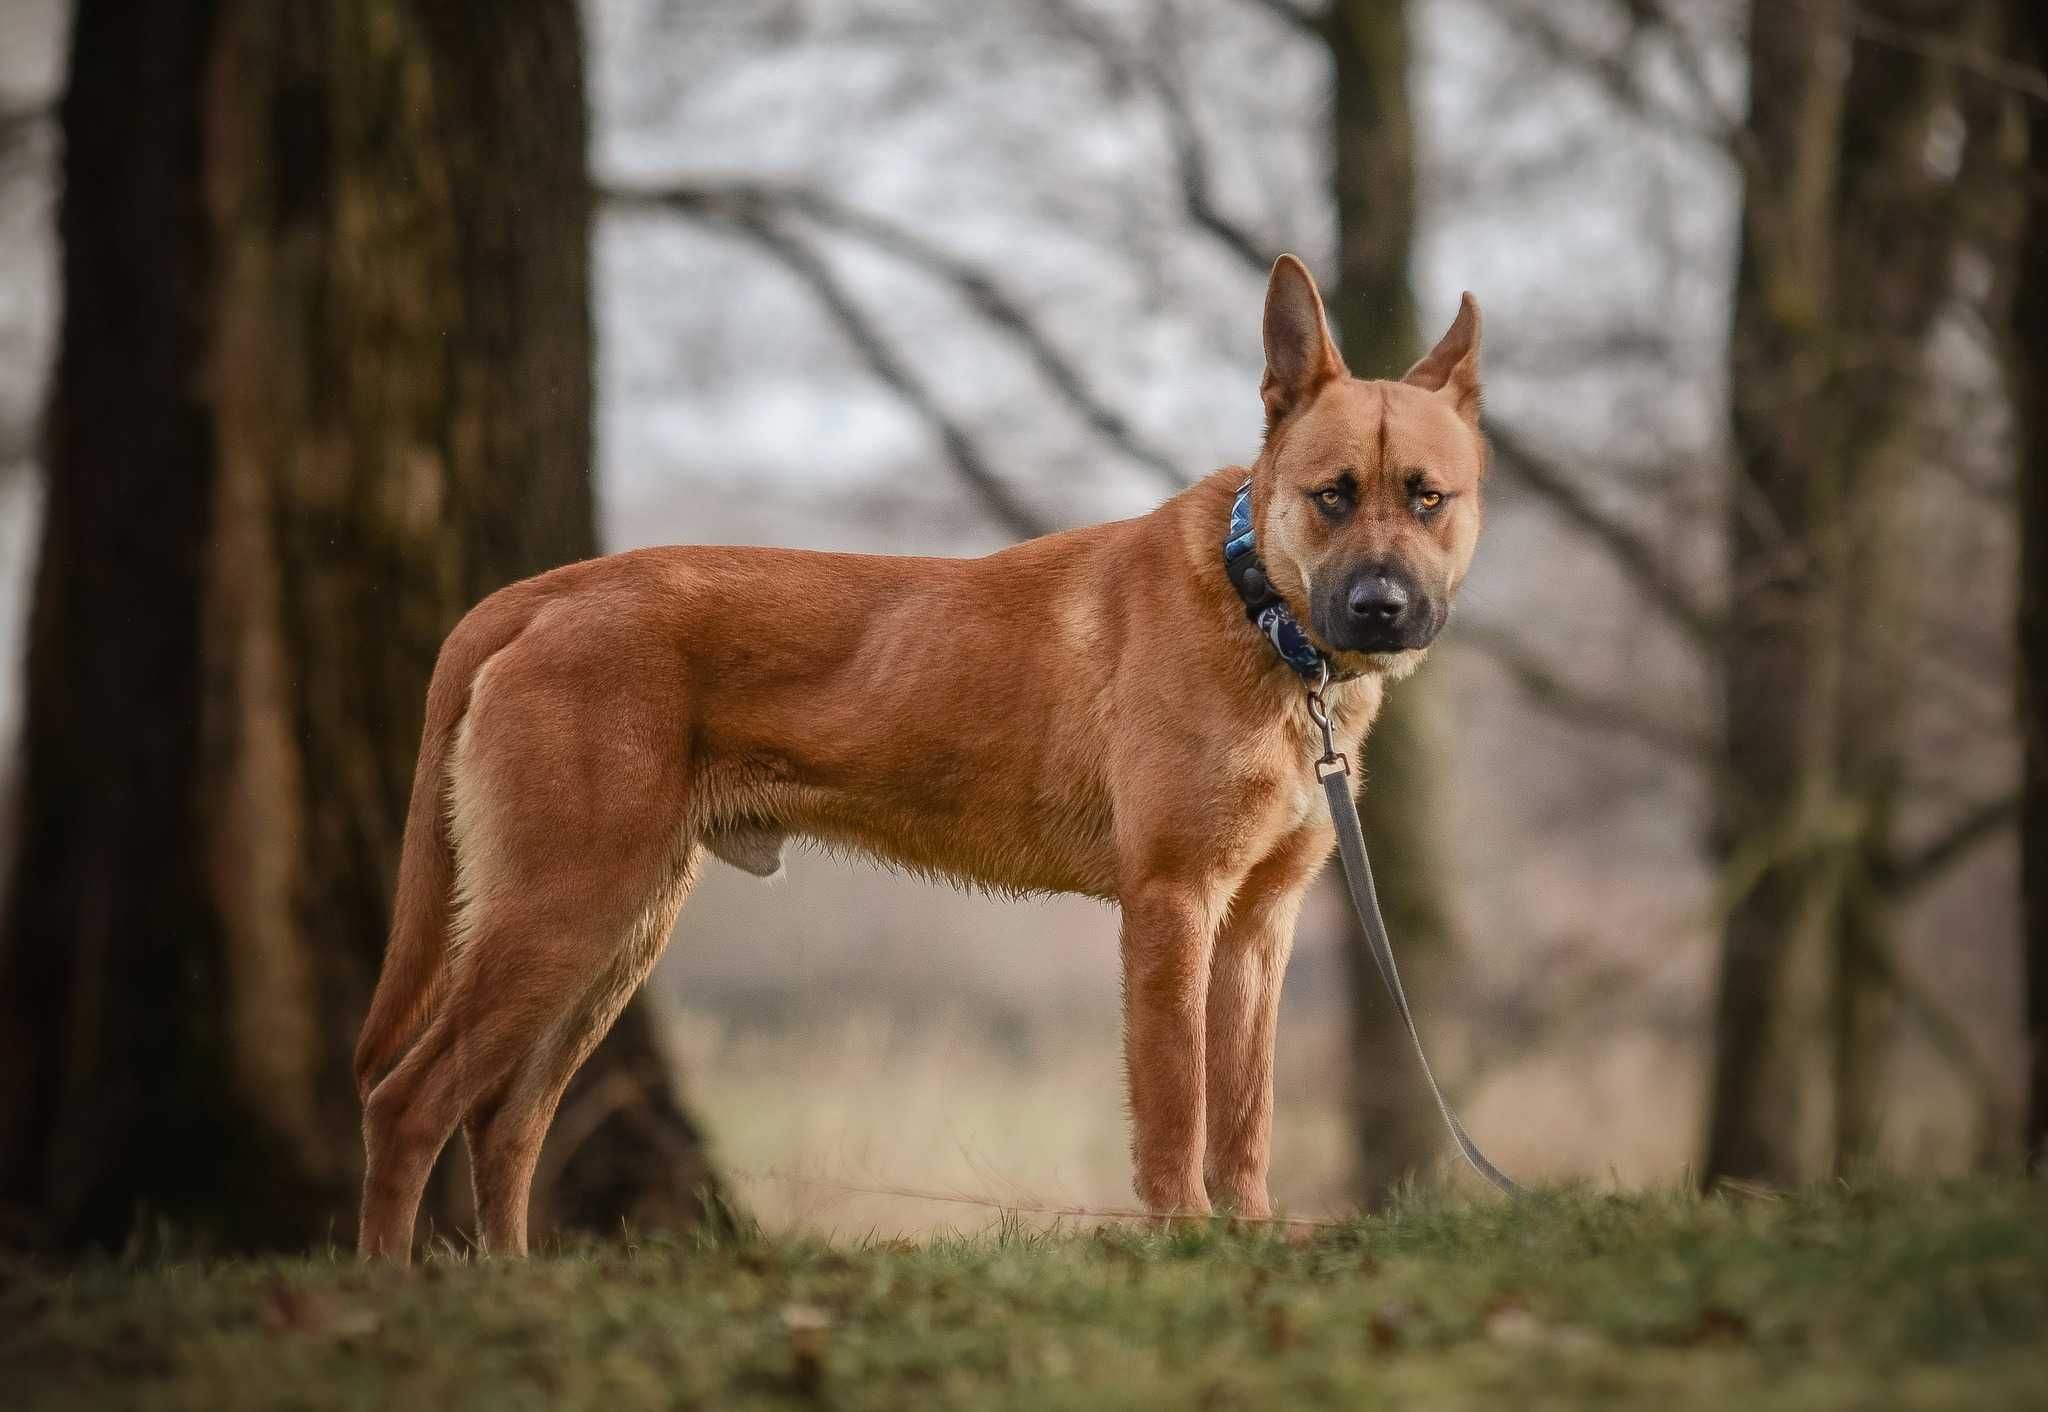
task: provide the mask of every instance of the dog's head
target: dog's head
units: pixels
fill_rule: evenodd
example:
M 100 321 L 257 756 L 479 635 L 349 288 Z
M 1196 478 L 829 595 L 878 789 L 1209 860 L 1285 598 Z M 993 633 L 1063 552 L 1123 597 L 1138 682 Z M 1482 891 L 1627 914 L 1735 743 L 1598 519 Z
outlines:
M 1413 669 L 1447 620 L 1452 599 L 1470 564 L 1479 532 L 1486 447 L 1479 429 L 1479 311 L 1471 294 L 1464 295 L 1456 319 L 1435 349 L 1397 382 L 1354 379 L 1335 348 L 1314 279 L 1294 256 L 1281 256 L 1272 272 L 1264 314 L 1266 443 L 1254 469 L 1254 524 L 1268 579 L 1338 666 L 1401 675 Z

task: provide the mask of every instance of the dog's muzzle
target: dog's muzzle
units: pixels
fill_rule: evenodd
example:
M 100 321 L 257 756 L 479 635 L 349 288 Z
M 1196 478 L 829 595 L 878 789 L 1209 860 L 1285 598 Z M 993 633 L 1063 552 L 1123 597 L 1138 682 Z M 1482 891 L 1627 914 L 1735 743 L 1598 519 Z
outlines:
M 1427 648 L 1441 629 L 1445 615 L 1434 598 L 1422 591 L 1406 573 L 1389 566 L 1371 566 L 1341 580 L 1317 595 L 1312 614 L 1317 635 L 1333 649 L 1370 654 L 1399 653 Z

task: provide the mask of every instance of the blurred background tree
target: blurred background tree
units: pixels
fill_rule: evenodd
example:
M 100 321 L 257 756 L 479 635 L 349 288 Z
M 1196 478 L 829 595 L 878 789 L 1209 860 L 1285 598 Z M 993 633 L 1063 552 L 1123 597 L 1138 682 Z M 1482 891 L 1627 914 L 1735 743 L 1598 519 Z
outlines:
M 12 1236 L 57 1245 L 114 1244 L 159 1219 L 192 1238 L 245 1247 L 348 1238 L 360 1156 L 349 1057 L 381 953 L 426 684 L 441 637 L 471 602 L 503 583 L 594 552 L 587 188 L 580 20 L 570 0 L 458 5 L 191 3 L 131 9 L 89 0 L 77 9 L 64 105 L 63 328 L 48 420 L 48 494 L 30 637 L 21 834 L 0 948 L 0 1188 Z M 711 1184 L 698 1140 L 637 1006 L 585 1072 L 539 1200 L 560 1221 L 687 1220 Z M 431 1213 L 445 1231 L 463 1215 L 461 1182 L 444 1181 Z
M 1898 651 L 1902 630 L 1950 590 L 1918 572 L 1911 471 L 1939 462 L 1916 412 L 1928 402 L 1930 329 L 1951 296 L 1959 246 L 1975 234 L 1964 217 L 1974 182 L 2005 175 L 1969 147 L 1992 144 L 1996 130 L 1953 67 L 1931 55 L 1984 42 L 1990 5 L 1757 5 L 1749 15 L 1751 106 L 1737 143 L 1746 184 L 1730 379 L 1736 461 L 1728 501 L 1729 602 L 1719 644 L 1726 716 L 1717 841 L 1727 907 L 1714 1102 L 1704 1173 L 1787 1182 L 1818 1177 L 1871 1153 L 1882 1108 L 1879 1048 L 1899 983 L 1892 953 L 1901 873 L 1898 813 L 1908 742 L 1902 735 L 1905 700 L 1938 665 Z M 1851 18 L 1916 25 L 1922 46 L 1849 48 Z
M 1337 263 L 1329 304 L 1346 362 L 1358 377 L 1399 377 L 1429 347 L 1418 326 L 1411 261 L 1416 209 L 1415 144 L 1408 86 L 1411 66 L 1408 4 L 1369 0 L 1335 0 L 1318 29 L 1329 48 Z M 1444 771 L 1443 721 L 1446 705 L 1440 669 L 1426 666 L 1387 696 L 1365 750 L 1361 816 L 1390 935 L 1399 937 L 1411 981 L 1425 997 L 1441 978 L 1454 937 L 1453 884 L 1444 854 L 1437 790 Z M 1427 1174 L 1441 1149 L 1440 1120 L 1419 1079 L 1406 1032 L 1386 995 L 1360 926 L 1341 898 L 1337 904 L 1352 1001 L 1352 1074 L 1360 1199 L 1370 1208 L 1382 1205 L 1403 1179 Z M 1327 878 L 1334 890 L 1342 880 L 1334 867 Z

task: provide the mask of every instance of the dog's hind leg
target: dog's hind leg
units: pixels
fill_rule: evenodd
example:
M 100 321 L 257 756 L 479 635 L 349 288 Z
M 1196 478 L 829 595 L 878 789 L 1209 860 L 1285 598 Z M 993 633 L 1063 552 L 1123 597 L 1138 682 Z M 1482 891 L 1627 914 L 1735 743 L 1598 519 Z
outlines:
M 434 1164 L 459 1121 L 480 1096 L 505 1079 L 519 1063 L 535 1032 L 548 1024 L 557 999 L 528 989 L 479 994 L 466 988 L 438 1013 L 401 1063 L 374 1088 L 363 1109 L 366 1159 L 359 1251 L 365 1258 L 409 1259 L 417 1210 Z
M 365 1104 L 366 1172 L 361 1251 L 403 1259 L 408 1255 L 418 1201 L 435 1159 L 458 1123 L 470 1128 L 486 1243 L 509 1254 L 524 1250 L 525 1203 L 537 1148 L 567 1079 L 604 1034 L 658 955 L 697 857 L 687 826 L 690 778 L 685 758 L 667 748 L 681 704 L 659 677 L 605 679 L 590 667 L 645 646 L 631 639 L 615 642 L 565 610 L 555 620 L 542 617 L 480 672 L 447 770 L 448 831 L 454 854 L 453 910 L 442 991 L 435 1015 L 413 1049 L 371 1092 Z
M 566 887 L 536 862 L 528 895 L 488 899 L 469 920 L 443 1005 L 410 1053 L 373 1091 L 365 1106 L 366 1171 L 361 1248 L 365 1255 L 407 1258 L 417 1206 L 434 1161 L 459 1122 L 467 1132 L 485 1248 L 497 1253 L 524 1254 L 527 1197 L 539 1149 L 564 1087 L 613 1023 L 658 956 L 696 867 L 697 851 L 670 831 L 667 862 L 650 864 L 648 849 L 624 849 L 604 866 L 579 868 L 578 887 Z M 635 911 L 602 905 L 585 888 L 647 900 Z
M 527 1254 L 530 1193 L 546 1135 L 568 1084 L 610 1029 L 656 962 L 698 871 L 700 856 L 695 846 L 684 845 L 654 891 L 612 964 L 570 1001 L 548 1030 L 493 1093 L 481 1100 L 464 1120 L 483 1247 L 492 1254 L 520 1256 Z

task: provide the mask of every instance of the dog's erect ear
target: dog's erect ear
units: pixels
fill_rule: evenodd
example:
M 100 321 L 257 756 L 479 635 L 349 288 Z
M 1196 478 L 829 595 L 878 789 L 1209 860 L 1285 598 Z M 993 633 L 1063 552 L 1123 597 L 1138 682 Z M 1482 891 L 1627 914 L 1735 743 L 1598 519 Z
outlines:
M 1263 330 L 1266 369 L 1260 390 L 1269 429 L 1288 413 L 1306 405 L 1318 389 L 1328 381 L 1349 375 L 1331 338 L 1319 292 L 1306 267 L 1294 256 L 1286 253 L 1278 258 L 1271 273 L 1265 306 Z
M 1479 421 L 1481 390 L 1478 369 L 1480 346 L 1480 312 L 1472 293 L 1464 292 L 1456 319 L 1435 348 L 1409 371 L 1401 381 L 1443 395 L 1465 421 L 1476 427 Z

